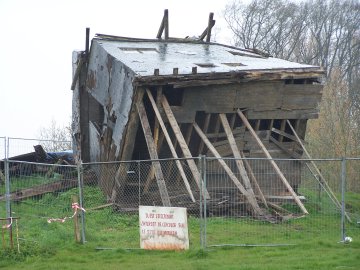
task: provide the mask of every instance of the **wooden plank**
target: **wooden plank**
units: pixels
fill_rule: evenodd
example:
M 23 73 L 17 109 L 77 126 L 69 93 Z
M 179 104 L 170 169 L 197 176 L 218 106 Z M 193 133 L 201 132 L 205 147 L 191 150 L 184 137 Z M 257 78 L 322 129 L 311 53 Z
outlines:
M 252 200 L 255 213 L 258 214 L 262 213 L 262 212 L 256 200 L 255 195 L 253 190 L 243 162 L 241 158 L 240 152 L 238 148 L 234 137 L 231 130 L 229 123 L 225 114 L 219 114 L 219 117 L 225 132 L 226 132 L 228 140 L 229 143 L 235 159 L 235 162 L 240 173 L 240 175 L 243 181 L 244 185 L 245 188 L 248 193 L 248 196 L 252 197 L 251 201 Z M 249 203 L 250 201 L 248 197 Z
M 232 171 L 219 154 L 216 150 L 203 132 L 198 125 L 194 122 L 193 124 L 196 131 L 205 144 L 212 152 L 215 157 L 216 157 L 223 168 L 235 185 L 240 191 L 247 199 L 249 203 L 252 207 L 255 215 L 260 215 L 260 216 L 264 215 L 263 211 L 262 210 L 259 206 L 255 198 L 252 194 L 250 194 L 248 190 L 247 191 Z
M 310 163 L 315 169 L 321 180 L 320 183 L 321 184 L 327 189 L 328 193 L 335 204 L 340 210 L 341 208 L 341 204 L 336 197 L 336 196 L 329 185 L 328 184 L 326 180 L 323 176 L 321 172 L 318 168 L 313 160 L 311 160 L 311 157 L 309 153 L 302 142 L 301 141 L 295 130 L 291 124 L 289 120 L 288 119 L 288 124 L 297 139 L 308 159 L 310 159 Z M 347 213 L 345 211 L 345 214 L 348 220 L 351 221 L 351 220 Z
M 173 158 L 178 159 L 178 154 L 177 156 L 176 150 L 167 131 L 165 124 L 162 118 L 156 103 L 155 102 L 152 96 L 150 91 L 147 89 L 146 91 L 151 103 L 155 113 L 156 117 L 163 132 L 165 138 L 168 144 L 172 154 Z M 182 178 L 189 195 L 192 201 L 195 202 L 195 199 L 191 190 L 191 188 L 184 170 L 179 160 L 176 160 L 175 162 L 178 169 Z
M 158 144 L 159 140 L 159 124 L 157 118 L 155 118 L 154 125 L 154 141 L 158 154 L 159 152 L 159 148 Z M 153 166 L 152 165 L 150 171 L 148 174 L 144 190 L 144 193 L 148 192 L 148 189 L 151 183 L 155 176 L 155 170 Z M 157 105 L 158 106 L 159 106 L 162 94 L 162 88 L 160 85 L 157 89 L 156 101 Z
M 244 153 L 240 151 L 241 158 L 243 158 L 244 164 L 250 178 L 254 184 L 258 194 L 259 195 L 261 200 L 267 209 L 268 207 L 267 202 L 259 184 L 251 167 L 249 162 L 245 157 Z
M 198 186 L 200 190 L 202 190 L 201 177 L 200 173 L 195 163 L 190 151 L 177 122 L 172 112 L 168 102 L 165 96 L 162 97 L 162 102 L 161 102 L 165 113 L 172 128 L 178 142 L 185 158 L 194 178 L 194 179 Z M 210 197 L 207 191 L 205 191 L 205 197 L 206 199 L 210 198 Z
M 282 121 L 281 119 L 281 124 L 280 131 L 283 133 L 286 133 L 284 132 L 285 130 L 286 125 L 286 121 L 284 118 Z M 278 141 L 280 142 L 284 142 L 283 141 L 284 136 L 280 134 L 279 139 Z
M 295 152 L 291 151 L 287 148 L 284 145 L 284 144 L 276 140 L 275 138 L 271 137 L 270 136 L 270 141 L 280 148 L 280 149 L 286 153 L 291 157 L 295 159 L 301 159 L 302 157 L 303 156 Z
M 248 121 L 244 114 L 238 109 L 237 112 L 239 116 L 248 129 L 251 133 L 261 149 L 262 149 L 264 153 L 269 160 L 270 163 L 278 175 L 285 186 L 291 194 L 293 197 L 295 201 L 302 211 L 303 213 L 308 214 L 308 212 L 300 200 L 297 194 L 296 194 L 291 186 L 283 174 L 280 169 L 272 158 L 271 156 L 261 141 L 258 137 Z
M 282 136 L 290 139 L 294 141 L 298 141 L 297 140 L 296 136 L 291 135 L 283 131 L 279 130 L 275 128 L 272 128 L 271 131 L 276 133 Z M 304 145 L 306 142 L 302 140 L 301 140 Z
M 137 88 L 135 94 L 133 102 L 132 107 L 129 113 L 129 118 L 125 132 L 125 136 L 122 143 L 120 158 L 118 158 L 122 161 L 130 160 L 132 156 L 137 132 L 139 124 L 139 119 L 136 107 L 137 102 L 141 101 L 143 97 L 144 93 L 144 88 Z M 111 199 L 112 203 L 116 201 L 116 197 L 122 196 L 127 179 L 126 175 L 126 171 L 125 166 L 120 166 L 115 175 L 115 182 L 114 186 L 112 190 Z
M 140 120 L 143 130 L 145 138 L 151 159 L 156 160 L 158 159 L 158 155 L 156 150 L 156 146 L 153 138 L 148 119 L 143 102 L 142 101 L 136 104 Z M 171 206 L 171 205 L 168 193 L 164 179 L 160 163 L 159 161 L 153 161 L 152 164 L 155 170 L 155 175 L 159 189 L 160 194 L 163 205 L 164 206 Z

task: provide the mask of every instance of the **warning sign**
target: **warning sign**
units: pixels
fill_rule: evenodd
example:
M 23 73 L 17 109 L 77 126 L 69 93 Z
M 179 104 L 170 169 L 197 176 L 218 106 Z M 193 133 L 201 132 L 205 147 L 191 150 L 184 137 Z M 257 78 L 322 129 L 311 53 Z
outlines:
M 146 249 L 171 250 L 183 250 L 189 248 L 189 244 L 187 220 L 187 215 L 186 208 L 172 207 L 139 206 L 140 239 L 140 244 L 141 248 Z

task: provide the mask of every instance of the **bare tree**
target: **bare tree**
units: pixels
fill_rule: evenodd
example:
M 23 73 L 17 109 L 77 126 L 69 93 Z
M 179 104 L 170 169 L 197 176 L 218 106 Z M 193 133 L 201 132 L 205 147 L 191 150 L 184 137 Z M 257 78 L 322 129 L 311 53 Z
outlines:
M 70 124 L 66 126 L 59 126 L 54 119 L 51 122 L 49 127 L 44 127 L 40 128 L 38 137 L 39 141 L 39 143 L 43 146 L 46 151 L 51 152 L 55 152 L 59 151 L 70 150 L 72 149 L 71 136 L 71 124 Z
M 359 30 L 360 20 L 360 0 L 322 0 L 295 2 L 280 0 L 253 0 L 250 4 L 244 5 L 239 1 L 235 1 L 226 6 L 224 16 L 234 34 L 234 41 L 235 45 L 247 48 L 255 48 L 264 50 L 277 57 L 309 64 L 319 65 L 325 68 L 329 76 L 334 68 L 341 69 L 341 74 L 351 87 L 359 74 L 360 55 Z
M 321 147 L 325 150 L 318 153 L 332 153 L 336 155 L 359 155 L 357 143 L 360 139 L 360 0 L 307 0 L 294 2 L 282 0 L 254 0 L 246 5 L 236 0 L 227 5 L 224 14 L 225 18 L 234 34 L 234 41 L 235 45 L 247 48 L 254 48 L 266 51 L 274 56 L 292 61 L 321 66 L 326 70 L 327 80 L 325 87 L 320 119 L 316 123 L 320 125 L 320 129 L 310 129 L 311 140 L 321 139 L 325 144 L 317 144 L 319 151 Z M 329 145 L 335 146 L 331 149 L 326 149 Z

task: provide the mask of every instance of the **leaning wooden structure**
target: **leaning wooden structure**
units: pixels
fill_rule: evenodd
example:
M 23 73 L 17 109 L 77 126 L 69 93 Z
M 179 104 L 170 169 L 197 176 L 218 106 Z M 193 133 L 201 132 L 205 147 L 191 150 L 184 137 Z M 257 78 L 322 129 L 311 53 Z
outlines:
M 74 52 L 73 108 L 75 144 L 79 158 L 86 162 L 120 161 L 167 158 L 189 158 L 204 155 L 216 157 L 211 168 L 220 168 L 249 205 L 255 215 L 263 215 L 263 206 L 267 204 L 267 196 L 288 194 L 304 213 L 308 213 L 297 193 L 301 178 L 300 174 L 301 164 L 295 161 L 285 168 L 270 160 L 274 173 L 271 177 L 261 173 L 261 166 L 254 167 L 252 161 L 240 160 L 245 157 L 290 158 L 300 158 L 303 151 L 297 144 L 297 138 L 304 139 L 308 119 L 317 118 L 322 91 L 321 79 L 324 71 L 319 67 L 290 62 L 272 57 L 255 49 L 242 49 L 210 42 L 211 27 L 215 24 L 211 13 L 208 26 L 198 39 L 178 39 L 169 37 L 166 11 L 156 39 L 129 38 L 97 34 L 83 52 Z M 181 181 L 181 190 L 185 193 L 190 204 L 198 201 L 201 179 L 197 164 L 193 159 L 174 162 L 172 169 Z M 168 191 L 172 189 L 167 178 L 169 173 L 155 160 L 147 177 L 141 180 L 141 189 L 147 193 L 150 184 L 158 186 L 160 205 L 173 205 Z M 125 191 L 130 183 L 125 167 L 120 166 L 114 174 L 98 178 L 110 202 L 122 202 L 126 195 Z M 237 157 L 236 170 L 228 166 L 223 157 Z M 275 183 L 284 188 L 276 193 L 269 187 Z M 211 177 L 209 177 L 209 188 L 204 198 L 211 199 Z

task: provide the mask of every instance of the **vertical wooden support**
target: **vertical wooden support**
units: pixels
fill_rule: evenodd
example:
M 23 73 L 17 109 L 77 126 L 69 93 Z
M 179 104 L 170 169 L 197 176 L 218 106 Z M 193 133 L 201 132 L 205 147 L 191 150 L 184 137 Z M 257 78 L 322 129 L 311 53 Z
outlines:
M 215 137 L 213 142 L 216 142 L 218 138 L 218 134 L 220 130 L 220 119 L 218 115 L 217 116 L 217 117 L 214 130 L 214 134 L 216 134 L 216 137 Z
M 156 149 L 156 145 L 155 145 L 147 115 L 145 109 L 144 105 L 142 101 L 140 101 L 140 102 L 136 104 L 140 120 L 143 130 L 145 138 L 148 148 L 150 156 L 151 159 L 156 160 L 158 159 L 158 155 Z M 159 161 L 153 161 L 152 164 L 155 170 L 155 175 L 159 189 L 160 194 L 163 206 L 171 206 L 169 197 L 166 186 L 161 168 L 161 166 Z
M 78 214 L 75 214 L 73 218 L 74 224 L 74 234 L 75 240 L 78 244 L 79 243 L 81 242 L 80 227 Z M 76 195 L 72 195 L 72 203 L 78 203 L 79 201 L 77 196 Z
M 230 127 L 232 131 L 234 128 L 235 123 L 236 119 L 236 114 L 234 114 L 236 113 L 232 114 L 230 122 Z
M 259 131 L 261 121 L 259 118 L 257 121 L 256 119 L 255 127 L 255 131 Z
M 155 102 L 149 90 L 147 90 L 147 94 L 149 98 L 153 108 L 158 121 L 162 129 L 163 133 L 171 151 L 173 158 L 178 159 L 178 157 L 175 149 L 173 145 L 170 137 L 165 126 L 165 124 L 162 119 L 156 103 Z M 187 178 L 184 170 L 179 159 L 175 161 L 177 167 L 184 182 L 186 188 L 192 201 L 195 202 L 195 199 L 192 193 L 190 185 Z
M 283 132 L 285 132 L 286 122 L 287 121 L 283 119 L 281 122 L 281 125 L 280 130 Z M 279 142 L 283 142 L 284 135 L 283 137 L 283 135 L 279 135 L 279 139 L 278 140 Z
M 194 178 L 194 179 L 198 186 L 201 191 L 203 188 L 200 181 L 202 181 L 200 178 L 201 176 L 191 154 L 191 153 L 180 129 L 175 117 L 165 96 L 163 96 L 162 99 L 162 105 L 165 113 L 167 117 L 179 144 L 183 153 L 184 157 L 187 158 L 186 160 Z M 205 191 L 205 197 L 206 199 L 210 198 L 210 197 L 207 191 Z
M 308 212 L 295 192 L 277 165 L 275 161 L 274 161 L 264 145 L 259 138 L 256 133 L 251 126 L 249 122 L 243 113 L 238 109 L 237 112 L 239 116 L 243 122 L 254 138 L 257 143 L 264 153 L 267 158 L 268 158 L 270 163 L 278 175 L 285 186 L 291 194 L 293 197 L 295 201 L 302 211 L 303 213 L 308 214 Z
M 255 215 L 260 216 L 264 215 L 263 211 L 262 210 L 259 206 L 254 195 L 251 195 L 244 187 L 240 182 L 232 171 L 222 158 L 215 148 L 197 124 L 195 122 L 193 123 L 195 130 L 208 148 L 212 153 L 218 160 L 218 161 L 235 185 L 246 198 L 252 207 Z
M 211 114 L 207 114 L 204 121 L 203 130 L 205 134 L 208 130 L 211 117 Z M 204 146 L 204 142 L 201 140 L 198 151 L 198 155 L 201 155 L 203 151 Z
M 208 25 L 207 29 L 206 42 L 210 42 L 211 38 L 211 32 L 213 25 L 213 19 L 214 13 L 211 12 L 209 15 Z

